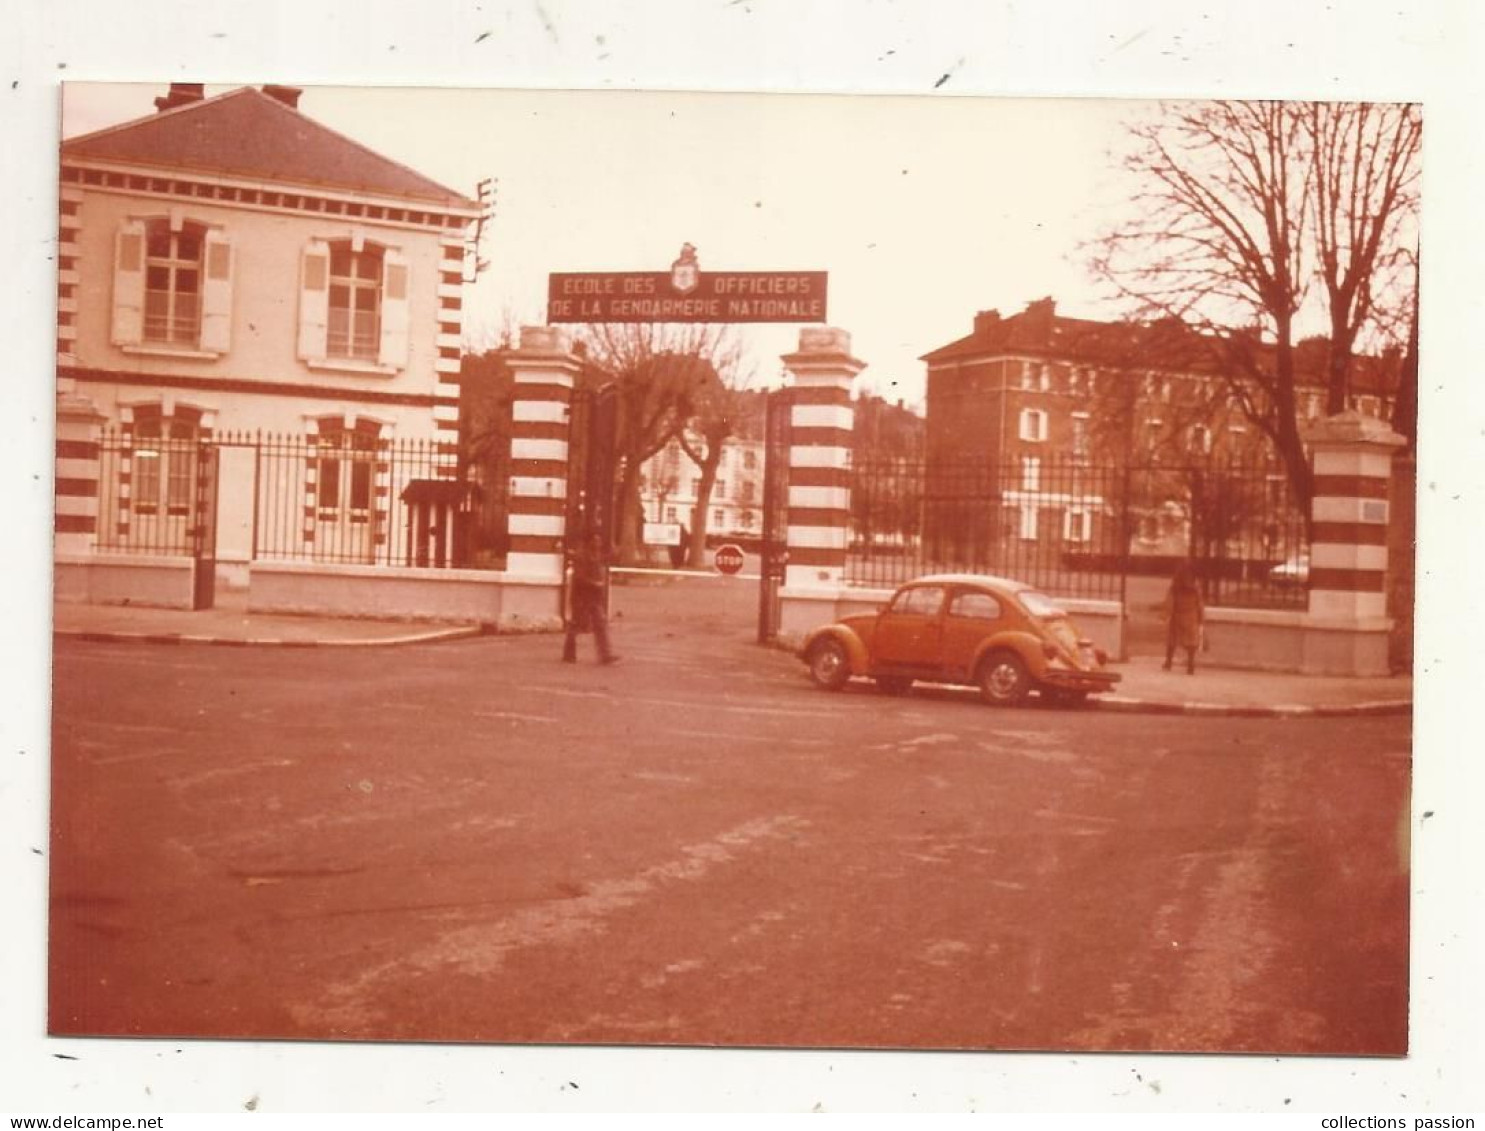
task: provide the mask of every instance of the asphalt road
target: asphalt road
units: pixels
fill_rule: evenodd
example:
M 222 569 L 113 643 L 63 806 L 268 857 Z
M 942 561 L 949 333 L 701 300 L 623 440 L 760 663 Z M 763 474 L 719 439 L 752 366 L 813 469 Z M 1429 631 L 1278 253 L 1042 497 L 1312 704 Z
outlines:
M 621 665 L 561 665 L 555 637 L 486 638 L 392 649 L 298 650 L 57 642 L 50 1022 L 53 1033 L 470 1041 L 1401 1054 L 1406 1049 L 1409 720 L 1211 720 L 984 707 L 967 693 L 922 691 L 898 700 L 859 686 L 833 696 L 810 688 L 796 660 L 751 644 L 753 586 L 720 579 L 614 590 Z

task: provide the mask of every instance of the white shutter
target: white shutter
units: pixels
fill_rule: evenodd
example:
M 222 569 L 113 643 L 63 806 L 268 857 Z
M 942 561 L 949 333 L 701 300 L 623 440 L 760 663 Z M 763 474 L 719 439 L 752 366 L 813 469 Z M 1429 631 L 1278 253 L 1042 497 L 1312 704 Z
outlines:
M 305 360 L 321 361 L 326 357 L 327 347 L 330 253 L 329 246 L 322 241 L 312 241 L 303 251 L 301 261 L 298 348 L 298 358 Z
M 131 220 L 122 224 L 116 235 L 114 270 L 111 341 L 116 345 L 140 345 L 143 339 L 143 322 L 145 295 L 146 259 L 146 232 L 144 222 Z
M 205 242 L 204 268 L 202 280 L 202 316 L 199 345 L 202 350 L 225 354 L 230 348 L 232 304 L 233 246 L 226 236 L 215 230 L 208 230 Z
M 409 265 L 407 259 L 398 253 L 389 250 L 384 254 L 381 297 L 379 363 L 385 366 L 401 368 L 407 365 L 409 346 Z

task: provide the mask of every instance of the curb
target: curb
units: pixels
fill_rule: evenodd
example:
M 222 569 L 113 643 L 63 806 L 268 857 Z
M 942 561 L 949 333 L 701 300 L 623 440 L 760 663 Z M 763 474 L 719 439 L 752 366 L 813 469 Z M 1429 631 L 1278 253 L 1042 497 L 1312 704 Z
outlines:
M 336 648 L 369 648 L 408 645 L 467 638 L 485 634 L 480 626 L 462 626 L 457 628 L 444 629 L 406 635 L 373 639 L 338 640 L 328 639 L 292 639 L 265 637 L 233 638 L 191 634 L 88 630 L 84 629 L 54 629 L 53 636 L 95 643 L 117 643 L 167 645 L 194 644 L 227 647 Z
M 1210 717 L 1280 718 L 1289 719 L 1410 715 L 1414 708 L 1411 700 L 1381 701 L 1334 705 L 1307 705 L 1287 704 L 1267 706 L 1235 705 L 1195 702 L 1186 703 L 1115 697 L 1089 699 L 1088 706 L 1092 709 L 1113 713 L 1174 715 Z

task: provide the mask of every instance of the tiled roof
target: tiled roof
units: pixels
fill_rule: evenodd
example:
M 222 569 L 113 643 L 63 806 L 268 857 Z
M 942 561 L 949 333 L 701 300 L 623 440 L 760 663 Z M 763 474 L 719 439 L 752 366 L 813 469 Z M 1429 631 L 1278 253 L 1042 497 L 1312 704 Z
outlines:
M 921 356 L 931 369 L 945 362 L 987 360 L 1002 357 L 1036 357 L 1097 366 L 1157 368 L 1174 371 L 1200 372 L 1212 368 L 1210 346 L 1181 324 L 1171 321 L 1150 323 L 1108 322 L 1059 316 L 1050 300 L 1040 300 L 1018 314 L 1002 318 L 993 311 L 976 316 L 974 332 Z M 1396 384 L 1399 358 L 1362 355 L 1353 358 L 1352 389 L 1359 394 L 1391 390 Z M 1323 338 L 1308 338 L 1296 344 L 1294 352 L 1296 383 L 1302 387 L 1324 386 L 1328 341 Z
M 186 170 L 301 186 L 372 194 L 450 208 L 471 209 L 475 202 L 309 118 L 258 89 L 246 87 L 63 142 L 62 159 L 107 161 L 175 171 Z

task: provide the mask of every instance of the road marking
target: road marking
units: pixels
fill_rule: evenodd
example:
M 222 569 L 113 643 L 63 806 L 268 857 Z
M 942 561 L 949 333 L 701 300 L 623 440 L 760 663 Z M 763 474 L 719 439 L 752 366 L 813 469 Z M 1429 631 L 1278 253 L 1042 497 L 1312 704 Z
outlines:
M 496 919 L 452 930 L 411 954 L 389 947 L 387 960 L 367 967 L 356 975 L 329 987 L 319 1002 L 289 1006 L 298 1024 L 321 1031 L 327 1024 L 341 1030 L 365 1030 L 386 1013 L 372 1002 L 372 997 L 386 982 L 406 977 L 408 971 L 486 977 L 502 969 L 509 954 L 526 949 L 544 950 L 570 944 L 602 932 L 605 920 L 642 902 L 660 889 L 703 880 L 713 869 L 733 864 L 762 841 L 788 837 L 810 827 L 809 820 L 784 814 L 751 821 L 724 831 L 703 842 L 680 847 L 677 856 L 628 877 L 590 883 L 583 895 L 558 901 L 544 899 Z
M 611 692 L 579 690 L 554 686 L 540 686 L 524 685 L 513 687 L 516 691 L 563 696 L 574 698 L 586 698 L 610 700 L 615 697 Z
M 493 719 L 507 719 L 517 721 L 521 721 L 545 723 L 555 723 L 559 721 L 555 716 L 540 715 L 503 711 L 471 711 L 471 716 L 476 718 Z
M 947 733 L 937 733 L 923 736 L 894 744 L 899 750 L 906 750 L 923 746 L 938 745 L 957 742 L 961 741 L 960 736 Z
M 834 717 L 838 712 L 824 710 L 769 707 L 755 707 L 722 703 L 707 699 L 687 700 L 666 699 L 647 697 L 637 697 L 628 701 L 639 704 L 676 707 L 691 710 L 720 710 L 734 713 L 817 718 L 825 718 Z

